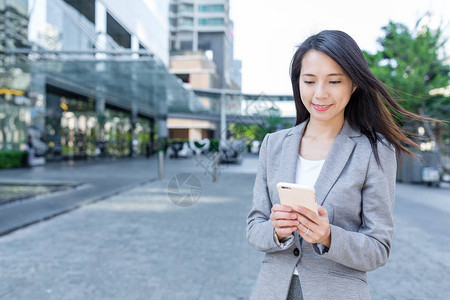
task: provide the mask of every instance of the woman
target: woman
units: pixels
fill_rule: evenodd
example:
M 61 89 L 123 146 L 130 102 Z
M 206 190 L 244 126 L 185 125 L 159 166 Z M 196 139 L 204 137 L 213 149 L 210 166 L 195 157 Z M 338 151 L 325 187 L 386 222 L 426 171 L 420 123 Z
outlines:
M 396 158 L 401 152 L 411 153 L 403 145 L 408 144 L 415 145 L 395 123 L 389 109 L 395 113 L 415 118 L 419 117 L 401 108 L 386 90 L 385 86 L 373 76 L 361 51 L 355 41 L 346 33 L 339 31 L 324 31 L 310 37 L 298 48 L 291 62 L 291 78 L 297 114 L 296 127 L 266 135 L 260 150 L 259 165 L 254 187 L 253 206 L 247 218 L 247 239 L 250 245 L 266 254 L 252 294 L 252 299 L 370 299 L 366 273 L 384 265 L 388 259 L 393 231 L 393 211 L 395 194 Z M 276 186 L 277 182 L 292 182 L 315 187 L 319 215 L 299 206 L 296 211 L 280 204 Z

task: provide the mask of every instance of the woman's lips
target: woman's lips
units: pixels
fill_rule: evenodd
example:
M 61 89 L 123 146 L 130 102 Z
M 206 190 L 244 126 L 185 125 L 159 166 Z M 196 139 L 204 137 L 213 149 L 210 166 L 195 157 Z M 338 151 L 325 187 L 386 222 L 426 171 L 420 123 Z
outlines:
M 329 109 L 332 105 L 320 105 L 312 104 L 315 109 L 319 111 L 325 111 Z

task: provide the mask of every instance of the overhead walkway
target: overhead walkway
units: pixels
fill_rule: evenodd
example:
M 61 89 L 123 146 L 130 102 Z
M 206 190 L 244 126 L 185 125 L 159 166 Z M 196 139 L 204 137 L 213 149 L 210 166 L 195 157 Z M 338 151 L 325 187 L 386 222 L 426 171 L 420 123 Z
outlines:
M 263 93 L 257 94 L 246 94 L 238 91 L 217 89 L 194 89 L 193 91 L 196 97 L 197 101 L 193 102 L 188 102 L 181 106 L 176 101 L 168 103 L 168 117 L 186 119 L 205 120 L 215 122 L 220 122 L 222 109 L 223 110 L 228 122 L 232 122 L 240 124 L 251 124 L 260 123 L 270 117 L 279 117 L 291 121 L 295 121 L 295 106 L 293 97 L 290 95 L 268 95 Z

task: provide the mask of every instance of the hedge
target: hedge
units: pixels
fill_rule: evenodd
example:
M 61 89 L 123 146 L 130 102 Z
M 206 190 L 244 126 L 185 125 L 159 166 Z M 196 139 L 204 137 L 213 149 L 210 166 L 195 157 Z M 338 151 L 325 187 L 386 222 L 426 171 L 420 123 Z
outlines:
M 27 161 L 28 153 L 25 151 L 10 151 L 0 150 L 0 169 L 13 168 L 22 167 L 26 167 L 27 165 Z
M 210 139 L 210 146 L 208 152 L 218 152 L 219 150 L 219 139 Z M 170 146 L 175 142 L 186 142 L 189 146 L 190 140 L 188 139 L 170 139 L 168 143 L 168 146 Z M 200 148 L 200 144 L 197 142 L 199 141 L 195 141 L 196 146 Z

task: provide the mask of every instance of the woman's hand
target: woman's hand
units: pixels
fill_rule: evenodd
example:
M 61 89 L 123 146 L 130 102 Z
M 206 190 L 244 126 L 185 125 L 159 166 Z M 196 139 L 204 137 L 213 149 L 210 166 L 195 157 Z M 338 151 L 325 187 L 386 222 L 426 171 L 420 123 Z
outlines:
M 270 218 L 276 234 L 279 240 L 290 235 L 297 230 L 297 226 L 299 223 L 298 218 L 298 214 L 294 211 L 288 206 L 281 205 L 276 203 L 271 210 Z
M 299 215 L 298 219 L 300 223 L 297 227 L 297 231 L 306 242 L 310 243 L 318 243 L 322 244 L 328 248 L 330 248 L 331 240 L 331 231 L 329 223 L 328 214 L 327 210 L 323 206 L 318 205 L 318 215 L 314 212 L 310 210 L 300 206 L 298 208 Z

